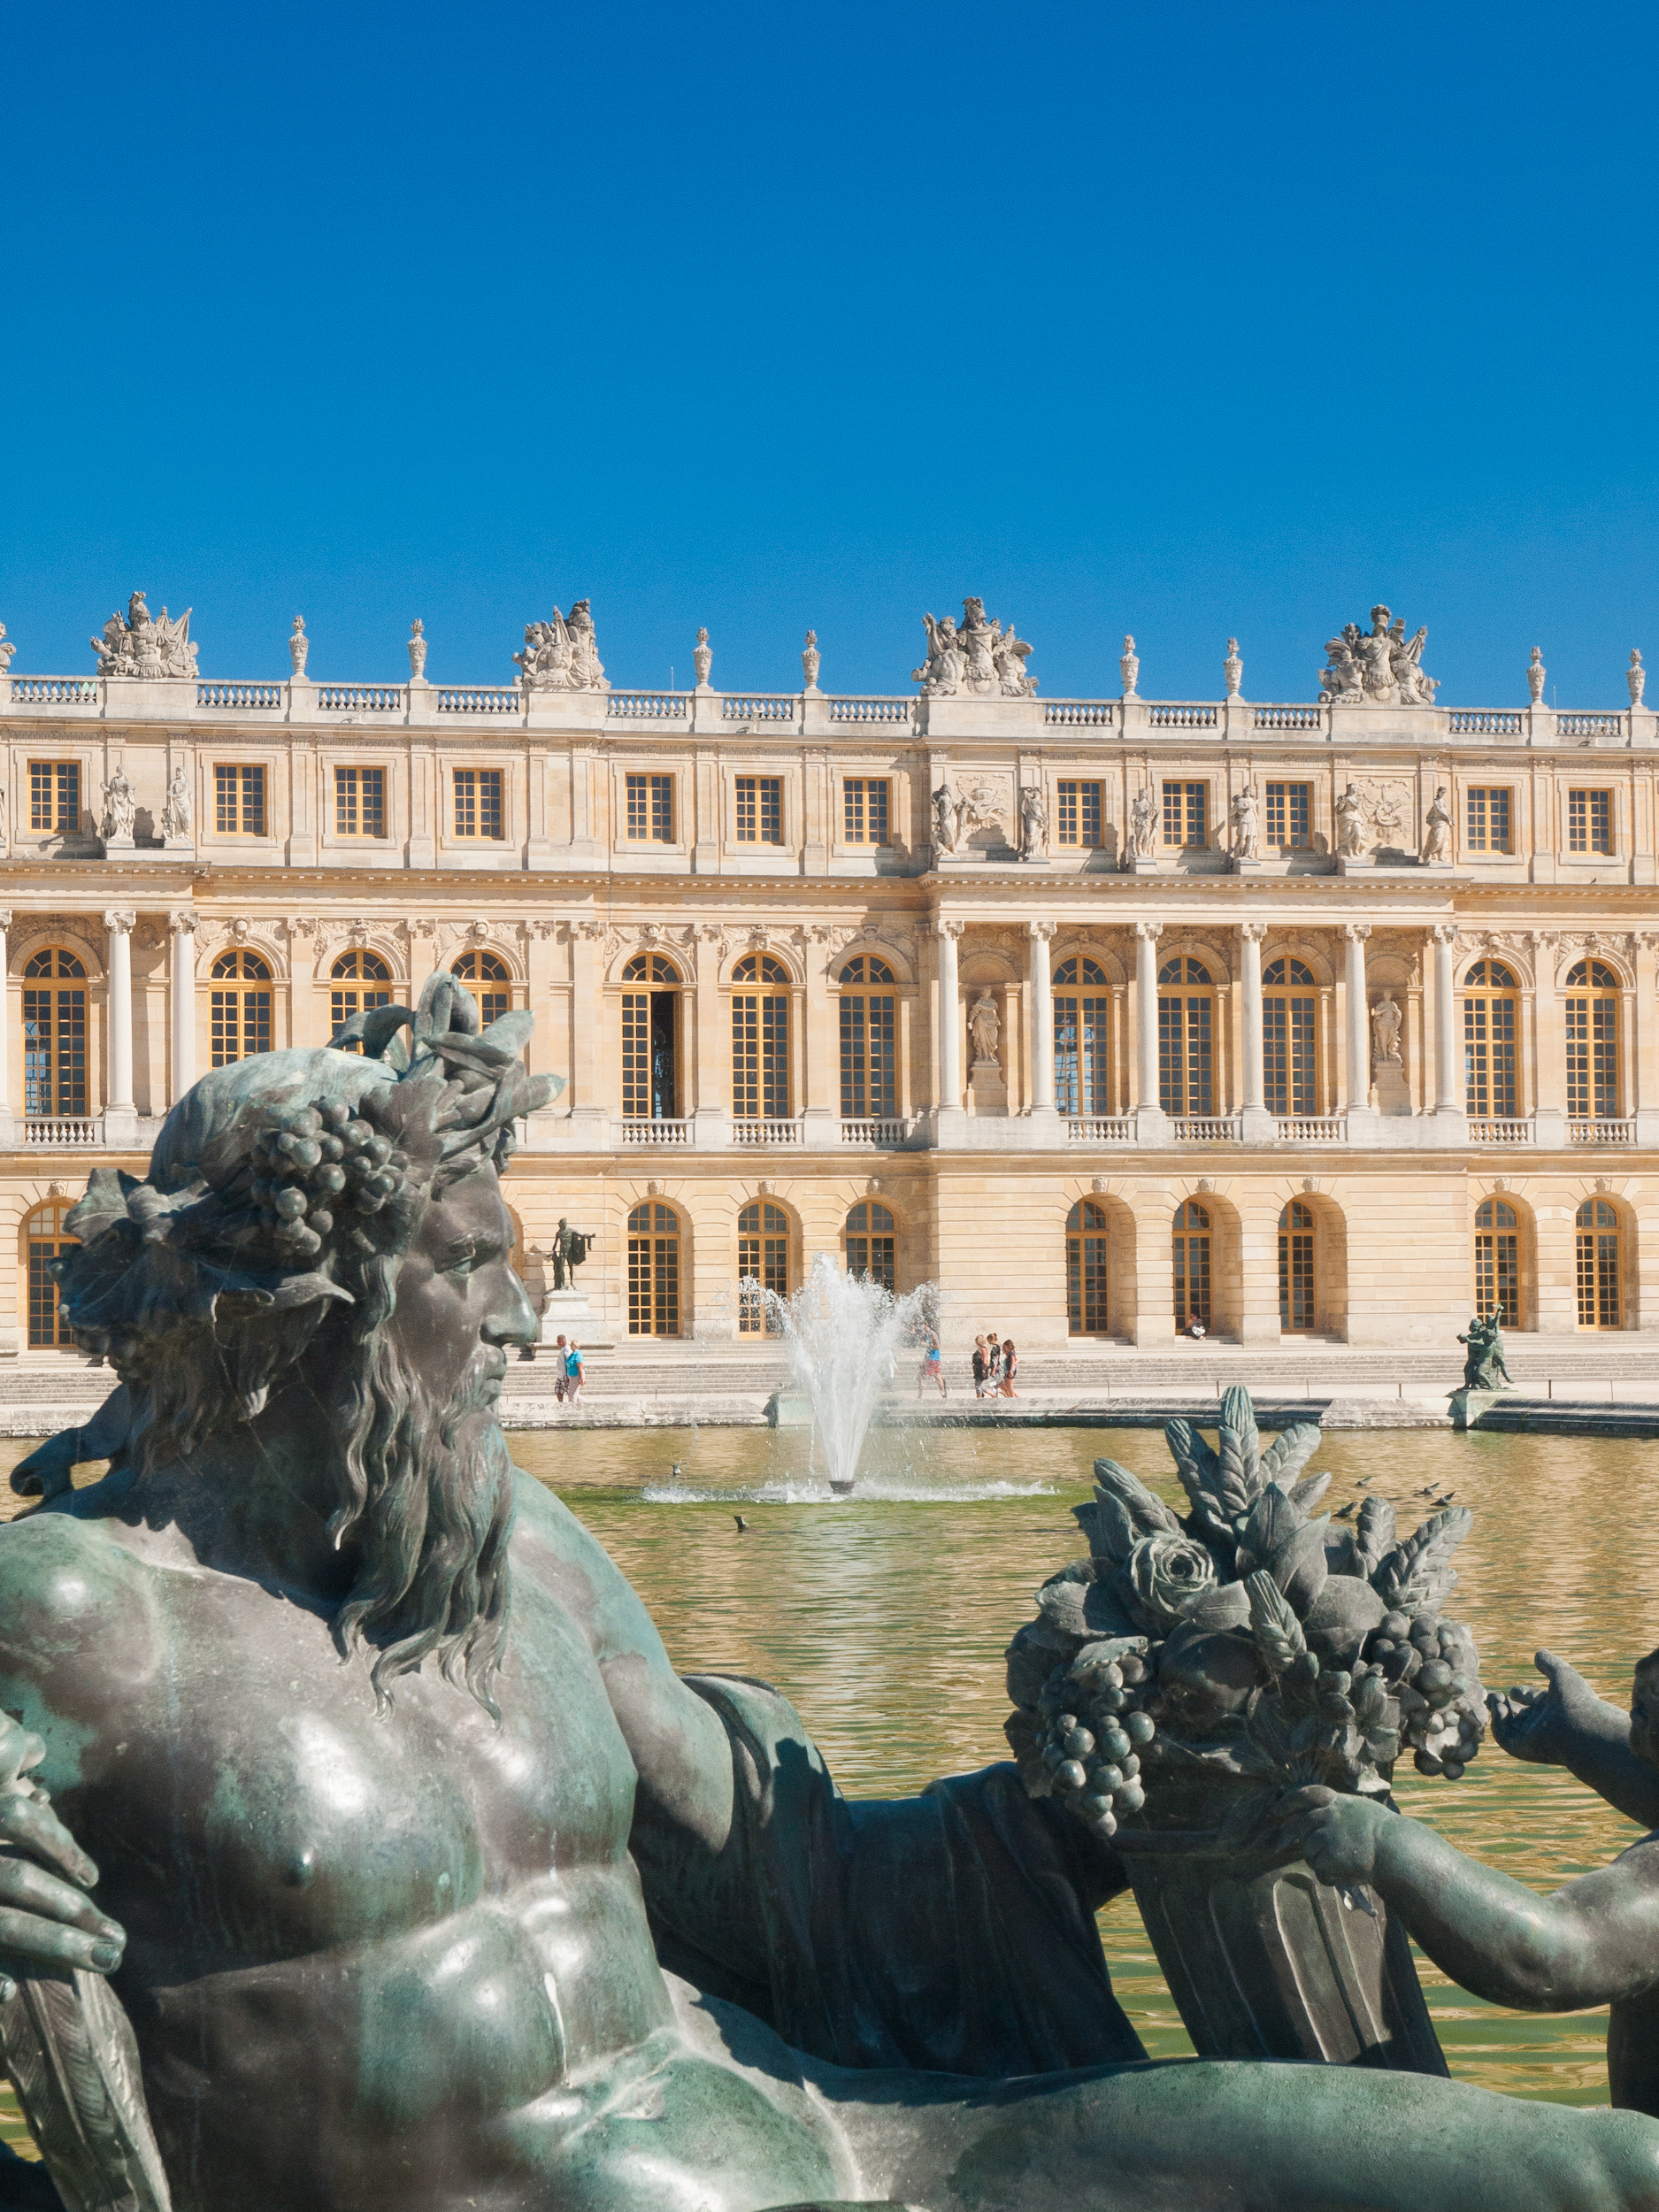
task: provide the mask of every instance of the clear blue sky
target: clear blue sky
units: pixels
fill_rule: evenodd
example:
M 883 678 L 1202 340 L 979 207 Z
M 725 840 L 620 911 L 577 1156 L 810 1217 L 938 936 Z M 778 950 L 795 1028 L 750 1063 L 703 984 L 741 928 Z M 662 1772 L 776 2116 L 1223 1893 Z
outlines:
M 426 619 L 434 679 L 507 681 L 524 622 L 588 594 L 613 683 L 687 682 L 695 625 L 710 626 L 725 686 L 795 688 L 803 631 L 818 628 L 826 689 L 902 691 L 922 651 L 921 618 L 977 591 L 1037 646 L 1032 665 L 1048 695 L 1115 693 L 1122 633 L 1136 633 L 1148 696 L 1215 696 L 1228 632 L 1242 639 L 1248 696 L 1310 697 L 1325 638 L 1382 597 L 1431 636 L 1425 664 L 1452 703 L 1522 702 L 1527 648 L 1540 642 L 1563 705 L 1618 703 L 1631 644 L 1657 661 L 1654 103 L 1659 19 L 1651 6 L 1085 6 L 494 5 L 83 6 L 12 9 L 0 51 L 0 605 L 24 672 L 89 671 L 87 639 L 133 588 L 194 614 L 204 674 L 286 674 L 285 634 L 303 610 L 317 678 L 396 678 L 411 616 Z

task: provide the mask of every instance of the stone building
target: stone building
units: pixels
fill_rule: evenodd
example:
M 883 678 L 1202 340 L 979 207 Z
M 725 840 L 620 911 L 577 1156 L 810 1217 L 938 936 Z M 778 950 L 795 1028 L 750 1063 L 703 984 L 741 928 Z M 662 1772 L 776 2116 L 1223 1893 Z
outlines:
M 1195 1311 L 1221 1340 L 1441 1345 L 1477 1306 L 1546 1336 L 1659 1326 L 1656 809 L 1659 733 L 1633 655 L 1624 708 L 1552 711 L 1536 654 L 1525 706 L 1448 710 L 1386 608 L 1332 641 L 1313 703 L 1249 703 L 1232 646 L 1216 702 L 1143 699 L 1131 641 L 1117 698 L 1041 698 L 1023 645 L 970 600 L 961 626 L 933 623 L 912 694 L 859 698 L 822 691 L 811 639 L 799 692 L 761 695 L 714 689 L 705 635 L 691 692 L 610 688 L 586 604 L 531 628 L 511 686 L 429 682 L 419 624 L 406 685 L 316 682 L 297 622 L 286 681 L 202 679 L 188 628 L 134 599 L 104 629 L 96 676 L 15 675 L 0 644 L 0 906 L 8 983 L 0 1007 L 0 1224 L 16 1263 L 0 1272 L 0 1350 L 43 1356 L 59 1334 L 47 1263 L 90 1165 L 139 1166 L 172 1099 L 210 1064 L 287 1044 L 317 1044 L 363 1005 L 408 998 L 439 962 L 469 979 L 485 1011 L 534 1007 L 536 1060 L 567 1085 L 527 1128 L 507 1187 L 532 1284 L 561 1216 L 596 1240 L 580 1280 L 618 1356 L 659 1337 L 740 1343 L 762 1325 L 743 1278 L 790 1287 L 820 1250 L 908 1286 L 937 1278 L 955 1329 L 995 1325 L 1030 1348 L 1169 1342 Z

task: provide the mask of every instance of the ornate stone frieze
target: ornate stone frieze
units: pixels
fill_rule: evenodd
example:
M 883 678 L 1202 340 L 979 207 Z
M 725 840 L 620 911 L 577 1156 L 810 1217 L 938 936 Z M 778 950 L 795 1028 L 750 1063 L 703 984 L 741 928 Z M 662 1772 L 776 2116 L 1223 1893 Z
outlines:
M 100 676 L 145 680 L 196 677 L 197 647 L 188 639 L 191 609 L 177 618 L 170 618 L 165 604 L 157 617 L 150 616 L 142 591 L 132 594 L 127 613 L 113 612 L 104 627 L 102 638 L 90 641 Z
M 1325 645 L 1328 664 L 1319 677 L 1321 691 L 1330 703 L 1395 706 L 1432 705 L 1437 683 L 1422 672 L 1421 658 L 1427 634 L 1423 626 L 1408 641 L 1402 618 L 1394 617 L 1388 606 L 1379 603 L 1371 610 L 1371 627 L 1369 634 L 1352 622 Z

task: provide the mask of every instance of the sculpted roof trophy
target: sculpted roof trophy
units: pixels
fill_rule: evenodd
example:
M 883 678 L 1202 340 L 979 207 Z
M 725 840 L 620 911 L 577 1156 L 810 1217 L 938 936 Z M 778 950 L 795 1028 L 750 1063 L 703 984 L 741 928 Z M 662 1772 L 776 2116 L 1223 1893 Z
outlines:
M 599 658 L 589 600 L 583 598 L 575 603 L 567 619 L 555 605 L 550 621 L 533 623 L 526 626 L 524 650 L 512 656 L 520 669 L 519 682 L 524 690 L 606 691 L 611 688 Z
M 178 618 L 170 618 L 165 606 L 152 618 L 142 591 L 131 595 L 126 616 L 114 611 L 106 622 L 101 638 L 90 641 L 100 676 L 151 680 L 165 678 L 196 678 L 197 647 L 188 641 L 190 609 Z
M 1438 682 L 1423 672 L 1421 662 L 1427 630 L 1422 626 L 1408 641 L 1402 618 L 1393 616 L 1388 606 L 1379 603 L 1371 610 L 1371 628 L 1368 633 L 1352 622 L 1326 643 L 1327 665 L 1319 677 L 1322 694 L 1327 703 L 1345 705 L 1432 706 Z
M 987 618 L 982 598 L 972 595 L 964 601 L 964 620 L 959 627 L 950 617 L 937 620 L 930 612 L 923 618 L 928 638 L 928 656 L 923 665 L 912 671 L 912 679 L 931 696 L 973 695 L 1018 698 L 1034 695 L 1037 686 L 1025 665 L 1033 648 L 1018 637 L 1011 625 L 1005 630 L 999 620 Z

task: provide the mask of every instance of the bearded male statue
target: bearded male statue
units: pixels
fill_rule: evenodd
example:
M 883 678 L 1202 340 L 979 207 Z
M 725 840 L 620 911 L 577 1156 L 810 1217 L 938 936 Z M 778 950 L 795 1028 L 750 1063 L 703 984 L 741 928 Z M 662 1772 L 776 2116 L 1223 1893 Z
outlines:
M 495 1411 L 509 1348 L 534 1338 L 498 1179 L 513 1127 L 552 1087 L 524 1070 L 527 1013 L 479 1029 L 475 1001 L 442 974 L 419 1004 L 359 1015 L 326 1049 L 280 1051 L 213 1071 L 168 1116 L 144 1181 L 99 1170 L 71 1221 L 82 1243 L 59 1263 L 64 1309 L 81 1341 L 108 1356 L 127 1396 L 111 1474 L 0 1530 L 0 2008 L 57 1975 L 123 2007 L 174 2212 L 745 2212 L 805 2202 L 905 2200 L 935 2212 L 1370 2208 L 1380 2212 L 1605 2212 L 1659 2207 L 1659 2124 L 1511 2101 L 1425 2076 L 1280 2063 L 1148 2063 L 1110 1989 L 1093 1915 L 1125 1881 L 1111 1849 L 1025 1793 L 1007 1764 L 898 1803 L 848 1804 L 783 1698 L 745 1678 L 677 1678 L 642 1607 L 603 1549 L 552 1494 L 513 1470 Z

